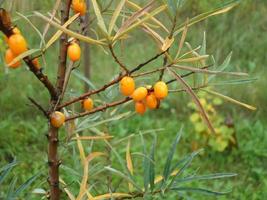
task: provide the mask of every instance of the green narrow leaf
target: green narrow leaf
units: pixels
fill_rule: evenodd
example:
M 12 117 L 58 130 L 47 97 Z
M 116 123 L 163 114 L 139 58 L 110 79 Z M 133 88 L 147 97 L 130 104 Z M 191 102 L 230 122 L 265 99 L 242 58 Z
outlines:
M 11 171 L 18 163 L 16 160 L 12 160 L 14 161 L 6 165 L 0 169 L 0 186 L 1 184 Z
M 155 134 L 154 139 L 154 141 L 151 148 L 150 153 L 149 171 L 150 189 L 152 193 L 154 189 L 155 173 L 155 149 L 157 141 L 157 137 Z
M 9 185 L 7 193 L 7 195 L 6 199 L 9 200 L 13 200 L 14 198 L 14 194 L 15 186 L 17 182 L 17 177 L 13 177 L 13 178 L 10 184 Z
M 117 19 L 118 18 L 121 11 L 124 5 L 126 0 L 121 0 L 117 7 L 116 8 L 113 14 L 109 25 L 109 29 L 108 31 L 109 35 L 110 35 L 116 23 Z
M 142 191 L 142 190 L 133 179 L 129 176 L 128 176 L 121 172 L 113 168 L 109 167 L 104 167 L 105 169 L 121 177 L 122 178 L 123 178 L 127 181 L 131 183 L 137 190 Z
M 212 16 L 222 14 L 227 12 L 233 8 L 238 5 L 239 1 L 240 0 L 235 0 L 231 2 L 212 11 L 211 11 L 204 13 L 201 14 L 189 20 L 188 27 L 193 25 L 194 24 L 204 20 Z M 184 30 L 185 26 L 185 22 L 184 24 L 180 25 L 174 33 L 174 37 L 175 36 Z
M 147 191 L 149 183 L 149 168 L 150 160 L 148 159 L 149 155 L 148 157 L 146 149 L 146 144 L 142 134 L 140 131 L 141 142 L 143 147 L 143 170 L 144 186 L 145 192 Z
M 232 52 L 230 52 L 225 59 L 222 64 L 218 67 L 215 68 L 219 71 L 224 71 L 229 65 L 231 60 L 232 54 Z M 216 75 L 212 75 L 210 76 L 209 76 L 208 80 L 208 84 L 215 76 Z
M 201 89 L 202 90 L 206 92 L 219 97 L 225 100 L 230 102 L 244 107 L 251 110 L 255 111 L 257 108 L 253 106 L 247 104 L 239 101 L 227 96 L 211 90 Z
M 179 168 L 178 174 L 177 172 L 174 176 L 173 176 L 171 181 L 166 187 L 167 189 L 171 187 L 172 187 L 176 180 L 176 178 L 180 176 L 188 167 L 191 163 L 195 156 L 197 156 L 200 152 L 204 151 L 201 149 L 199 150 L 195 152 L 194 152 L 188 156 L 176 163 L 175 168 L 174 166 L 173 171 Z M 180 169 L 179 167 L 179 166 L 184 163 L 184 164 Z
M 15 197 L 18 197 L 20 194 L 22 192 L 26 189 L 39 177 L 41 173 L 38 173 L 30 178 L 16 190 L 14 194 Z
M 163 185 L 168 179 L 171 172 L 171 165 L 174 154 L 176 150 L 177 145 L 180 140 L 182 134 L 183 128 L 184 127 L 181 127 L 179 132 L 177 133 L 176 137 L 168 154 L 167 160 L 166 160 L 163 173 L 163 179 L 161 187 L 163 186 Z
M 244 79 L 232 80 L 218 82 L 210 83 L 208 84 L 210 85 L 218 86 L 223 85 L 221 86 L 230 85 L 241 84 L 245 84 L 254 82 L 258 80 L 258 78 L 252 78 L 248 79 Z
M 104 31 L 104 33 L 108 34 L 107 29 L 105 25 L 105 23 L 102 15 L 97 2 L 96 0 L 91 0 L 92 2 L 92 6 L 93 4 L 94 11 L 96 15 L 99 27 L 103 30 L 101 31 Z
M 22 14 L 18 12 L 15 12 L 24 19 L 26 20 L 24 21 L 27 21 L 30 25 L 36 32 L 39 36 L 44 46 L 46 45 L 45 42 L 44 38 L 40 31 L 38 29 L 27 17 Z
M 233 177 L 238 175 L 234 173 L 216 173 L 214 174 L 205 175 L 197 176 L 193 176 L 187 177 L 180 179 L 179 179 L 175 181 L 176 183 L 187 182 L 192 181 L 207 180 L 220 179 L 224 178 L 228 178 Z
M 175 188 L 171 188 L 171 190 L 178 191 L 192 192 L 196 192 L 208 195 L 212 195 L 219 196 L 227 194 L 231 192 L 232 191 L 223 192 L 219 192 L 213 191 L 206 189 L 200 188 L 184 187 L 173 187 Z

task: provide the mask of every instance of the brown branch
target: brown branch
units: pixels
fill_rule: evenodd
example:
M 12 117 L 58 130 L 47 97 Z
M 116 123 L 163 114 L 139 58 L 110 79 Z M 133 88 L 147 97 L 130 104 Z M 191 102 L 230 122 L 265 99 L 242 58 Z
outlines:
M 30 97 L 27 98 L 31 101 L 31 103 L 37 107 L 48 119 L 49 117 L 49 116 L 46 110 L 38 103 L 32 98 Z
M 190 72 L 189 72 L 185 74 L 181 75 L 181 78 L 184 78 L 196 73 L 197 72 L 192 71 Z M 172 79 L 168 81 L 167 80 L 166 84 L 169 84 L 176 81 L 176 79 Z M 214 65 L 207 65 L 209 66 L 205 66 L 199 69 L 206 69 Z
M 96 90 L 92 90 L 80 96 L 66 102 L 58 106 L 57 109 L 62 109 L 62 108 L 79 101 L 85 99 L 85 98 L 95 94 L 97 94 L 105 90 L 111 86 L 119 82 L 123 77 L 127 75 L 128 74 L 121 74 L 117 76 L 118 77 L 114 79 L 110 82 L 106 84 L 102 87 Z M 140 64 L 134 68 L 129 72 L 129 76 L 130 75 L 135 72 L 139 70 L 143 67 L 156 59 L 160 56 L 164 54 L 164 52 L 161 52 L 143 63 Z
M 60 48 L 59 63 L 57 75 L 57 84 L 56 82 L 57 91 L 59 95 L 58 101 L 57 103 L 61 102 L 60 101 L 63 97 L 61 94 L 63 89 L 65 78 L 66 69 L 67 57 L 68 39 L 67 33 L 66 35 L 65 33 L 61 35 L 60 40 Z M 63 6 L 61 10 L 61 25 L 65 24 L 68 21 L 69 17 L 69 13 L 72 0 L 68 0 L 63 3 L 62 1 Z
M 119 64 L 119 65 L 123 70 L 124 71 L 125 71 L 128 75 L 129 71 L 125 65 L 120 61 L 116 55 L 112 46 L 112 44 L 109 44 L 109 49 L 111 53 L 113 58 L 114 58 L 115 62 Z
M 69 121 L 77 118 L 83 117 L 87 115 L 95 113 L 106 110 L 106 109 L 120 105 L 125 103 L 131 100 L 131 98 L 127 97 L 127 98 L 117 101 L 100 106 L 90 111 L 85 112 L 77 114 L 67 118 L 66 119 L 65 121 Z
M 37 68 L 32 61 L 32 60 L 29 55 L 23 59 L 26 64 L 27 64 L 30 70 L 39 80 L 47 89 L 49 92 L 52 100 L 57 98 L 57 94 L 56 90 L 53 85 L 45 74 L 43 74 L 42 69 Z M 0 30 L 8 37 L 12 35 L 13 33 L 13 29 L 14 27 L 11 22 L 11 19 L 8 13 L 5 9 L 1 8 L 0 9 Z
M 49 195 L 51 200 L 59 200 L 61 191 L 59 185 L 59 169 L 60 161 L 58 157 L 58 141 L 59 143 L 58 134 L 58 128 L 53 127 L 50 123 L 50 127 L 48 135 L 48 156 L 49 172 L 49 176 L 48 180 L 50 187 L 50 191 Z M 66 71 L 67 53 L 68 41 L 68 37 L 65 33 L 62 34 L 59 42 L 60 46 L 59 51 L 60 51 L 58 68 L 57 77 L 56 88 L 58 93 L 57 98 L 51 101 L 49 110 L 52 111 L 56 109 L 58 102 L 59 104 L 63 97 L 62 92 L 64 85 Z M 61 25 L 65 24 L 69 17 L 70 8 L 72 0 L 66 0 L 61 2 L 62 6 L 61 13 Z
M 136 67 L 130 71 L 130 75 L 131 74 L 139 70 L 146 65 L 155 60 L 169 50 L 167 48 L 167 50 L 155 55 L 155 56 L 151 58 L 143 63 L 140 64 Z
M 173 35 L 176 25 L 177 21 L 177 17 L 178 13 L 177 11 L 174 17 L 174 20 L 172 26 L 172 28 L 169 34 L 168 38 L 170 39 L 174 36 Z M 163 80 L 161 79 L 163 78 L 166 67 L 163 69 L 162 68 L 159 78 L 159 80 Z M 165 56 L 163 60 L 163 66 L 164 66 L 166 65 L 168 60 L 167 61 L 167 56 Z M 168 48 L 167 53 L 169 53 L 169 49 Z

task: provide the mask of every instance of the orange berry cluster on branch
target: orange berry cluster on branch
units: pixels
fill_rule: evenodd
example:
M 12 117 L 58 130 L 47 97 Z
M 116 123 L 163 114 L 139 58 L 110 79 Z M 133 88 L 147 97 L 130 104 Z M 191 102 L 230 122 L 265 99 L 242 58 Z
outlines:
M 15 26 L 12 30 L 12 35 L 8 37 L 5 36 L 5 41 L 7 44 L 9 48 L 6 50 L 5 57 L 5 63 L 11 68 L 17 68 L 21 66 L 21 61 L 18 61 L 12 64 L 10 64 L 13 60 L 15 58 L 28 50 L 27 43 L 25 39 L 22 35 L 20 30 L 16 27 Z M 32 60 L 33 64 L 39 69 L 40 67 L 39 63 L 37 58 L 36 58 Z
M 129 96 L 134 100 L 135 104 L 135 111 L 141 115 L 145 113 L 146 109 L 147 108 L 151 109 L 155 109 L 159 107 L 160 103 L 160 101 L 167 97 L 168 93 L 168 88 L 165 82 L 161 81 L 157 82 L 154 86 L 155 87 L 141 87 L 135 88 L 135 82 L 133 78 L 128 76 L 125 76 L 120 82 L 120 92 L 125 96 Z
M 19 55 L 24 52 L 27 51 L 27 43 L 23 36 L 22 36 L 20 31 L 16 26 L 12 31 L 13 34 L 8 38 L 5 35 L 5 40 L 9 48 L 6 51 L 5 56 L 5 60 L 6 64 L 12 63 L 11 62 L 12 60 Z M 18 62 L 11 64 L 13 65 L 7 65 L 11 68 L 18 68 L 21 64 L 21 62 L 19 60 Z
M 72 0 L 72 8 L 75 13 L 80 13 L 81 16 L 85 15 L 87 7 L 86 4 L 85 0 Z

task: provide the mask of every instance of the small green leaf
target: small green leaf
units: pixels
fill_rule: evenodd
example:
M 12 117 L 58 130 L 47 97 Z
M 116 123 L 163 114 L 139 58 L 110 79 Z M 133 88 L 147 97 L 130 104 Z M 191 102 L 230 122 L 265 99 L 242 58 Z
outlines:
M 177 145 L 181 137 L 183 129 L 183 127 L 181 127 L 179 132 L 178 132 L 170 150 L 168 154 L 167 160 L 166 160 L 163 173 L 163 178 L 162 187 L 163 185 L 168 179 L 171 172 L 171 165 L 174 154 L 176 150 Z

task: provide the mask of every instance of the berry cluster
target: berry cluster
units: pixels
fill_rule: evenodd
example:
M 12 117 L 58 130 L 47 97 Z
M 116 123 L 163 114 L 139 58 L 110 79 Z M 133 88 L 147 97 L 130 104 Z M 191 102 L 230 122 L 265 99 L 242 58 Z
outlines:
M 120 91 L 124 96 L 128 96 L 132 98 L 135 103 L 135 111 L 141 115 L 145 113 L 146 109 L 146 108 L 153 109 L 159 108 L 160 102 L 162 100 L 168 95 L 168 88 L 165 82 L 161 81 L 158 81 L 153 87 L 149 86 L 145 87 L 141 87 L 135 88 L 135 82 L 133 78 L 128 76 L 125 76 L 120 82 Z
M 21 66 L 21 61 L 18 61 L 14 63 L 11 63 L 13 60 L 15 58 L 28 50 L 27 45 L 27 43 L 25 39 L 22 35 L 20 31 L 17 27 L 15 27 L 12 29 L 12 33 L 13 33 L 10 37 L 6 37 L 5 35 L 5 41 L 9 48 L 6 50 L 5 57 L 5 61 L 7 65 L 11 68 L 17 68 Z M 40 66 L 37 58 L 36 58 L 32 60 L 32 61 L 35 67 L 40 68 Z

